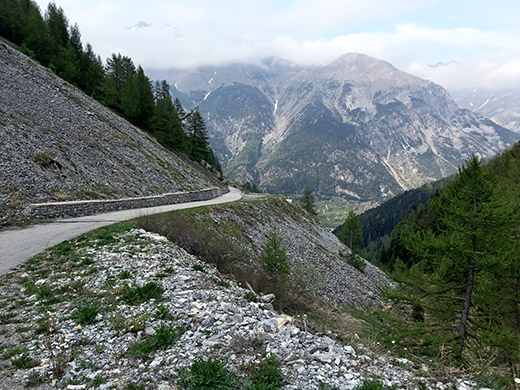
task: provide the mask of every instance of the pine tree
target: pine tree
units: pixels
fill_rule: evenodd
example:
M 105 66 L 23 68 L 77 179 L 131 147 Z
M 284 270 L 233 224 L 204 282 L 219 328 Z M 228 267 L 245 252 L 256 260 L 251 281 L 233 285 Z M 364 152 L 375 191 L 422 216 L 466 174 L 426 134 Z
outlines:
M 202 116 L 196 107 L 191 113 L 188 121 L 188 125 L 190 141 L 190 156 L 196 161 L 207 161 L 209 156 L 209 149 L 208 138 L 206 130 L 206 126 L 202 117 Z
M 136 123 L 144 129 L 150 131 L 151 129 L 151 122 L 154 110 L 154 98 L 149 78 L 145 75 L 143 70 L 140 65 L 137 70 L 136 80 L 139 96 L 140 107 L 139 112 Z
M 348 213 L 338 238 L 348 247 L 349 247 L 353 253 L 359 252 L 363 239 L 361 230 L 361 226 L 356 215 L 351 209 Z
M 407 299 L 426 311 L 436 330 L 446 335 L 446 341 L 455 341 L 453 351 L 455 356 L 461 357 L 467 344 L 467 338 L 471 335 L 492 335 L 496 338 L 503 338 L 507 332 L 498 319 L 502 318 L 499 301 L 505 297 L 494 287 L 498 280 L 502 280 L 509 263 L 509 250 L 500 241 L 509 242 L 517 229 L 518 219 L 513 210 L 504 205 L 496 196 L 494 182 L 483 171 L 481 161 L 473 155 L 460 170 L 455 180 L 446 186 L 429 204 L 431 211 L 438 219 L 440 226 L 438 231 L 429 230 L 425 232 L 409 233 L 404 240 L 408 249 L 424 260 L 409 269 L 401 262 L 397 265 L 399 278 L 406 286 L 407 294 L 395 294 L 394 298 Z
M 302 196 L 300 200 L 300 203 L 303 209 L 307 211 L 310 215 L 314 216 L 318 214 L 317 213 L 314 202 L 314 197 L 312 193 L 308 187 L 306 187 L 303 192 Z
M 169 87 L 165 80 L 161 84 L 156 83 L 154 90 L 155 98 L 155 106 L 152 121 L 152 127 L 153 133 L 159 142 L 163 145 L 173 150 L 186 150 L 186 136 L 182 128 L 182 125 L 172 102 L 169 91 Z
M 260 257 L 262 261 L 262 266 L 268 277 L 273 281 L 278 282 L 285 282 L 290 272 L 290 269 L 285 247 L 283 245 L 282 238 L 276 229 L 272 227 L 271 231 L 266 234 L 264 243 L 261 252 Z

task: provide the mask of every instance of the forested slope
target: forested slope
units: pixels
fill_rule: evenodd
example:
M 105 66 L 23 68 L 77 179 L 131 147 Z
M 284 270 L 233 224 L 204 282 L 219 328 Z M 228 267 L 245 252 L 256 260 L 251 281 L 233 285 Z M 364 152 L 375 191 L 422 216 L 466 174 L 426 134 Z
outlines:
M 383 265 L 392 270 L 394 279 L 400 283 L 400 288 L 386 294 L 394 303 L 394 315 L 388 323 L 392 329 L 397 329 L 395 338 L 405 345 L 423 354 L 434 355 L 443 350 L 449 358 L 465 365 L 474 364 L 476 359 L 491 366 L 505 378 L 512 378 L 519 369 L 520 333 L 520 248 L 519 244 L 520 202 L 520 144 L 518 143 L 485 164 L 473 155 L 446 185 L 439 189 L 426 205 L 412 209 L 393 231 L 389 250 L 381 258 Z

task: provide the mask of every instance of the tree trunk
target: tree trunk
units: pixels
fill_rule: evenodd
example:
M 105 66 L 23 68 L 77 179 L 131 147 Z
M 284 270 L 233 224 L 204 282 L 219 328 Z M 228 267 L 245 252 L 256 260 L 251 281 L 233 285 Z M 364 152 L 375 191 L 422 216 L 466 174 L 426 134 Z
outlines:
M 464 349 L 467 332 L 467 326 L 471 304 L 472 291 L 474 286 L 475 266 L 473 258 L 469 258 L 468 271 L 466 283 L 466 291 L 464 301 L 464 309 L 463 309 L 458 329 L 458 352 L 462 355 Z M 478 202 L 477 197 L 475 192 L 473 195 L 473 210 L 476 215 L 477 212 L 477 206 Z M 473 234 L 472 239 L 472 252 L 475 253 L 477 248 L 477 242 L 475 234 Z M 474 222 L 472 228 L 474 232 L 478 229 Z
M 458 329 L 458 346 L 459 352 L 461 356 L 465 345 L 465 341 L 467 333 L 467 325 L 471 303 L 472 292 L 474 285 L 474 278 L 475 270 L 473 260 L 471 260 L 468 268 L 468 272 L 466 288 L 466 292 L 464 300 L 464 307 Z

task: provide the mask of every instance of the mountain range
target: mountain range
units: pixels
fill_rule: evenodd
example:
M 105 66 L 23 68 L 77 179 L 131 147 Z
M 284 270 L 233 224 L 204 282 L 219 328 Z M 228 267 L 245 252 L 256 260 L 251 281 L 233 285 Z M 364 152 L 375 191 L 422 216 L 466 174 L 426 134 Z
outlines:
M 513 88 L 502 90 L 478 89 L 471 89 L 455 90 L 451 92 L 456 103 L 461 107 L 469 109 L 479 114 L 489 118 L 498 124 L 514 131 L 520 133 L 520 89 Z
M 438 85 L 399 70 L 387 62 L 361 54 L 350 53 L 325 66 L 300 66 L 276 57 L 265 59 L 259 64 L 235 64 L 186 70 L 148 71 L 152 78 L 165 79 L 172 84 L 172 93 L 187 107 L 197 106 L 205 117 L 212 146 L 219 156 L 229 177 L 257 183 L 263 189 L 273 193 L 298 194 L 307 186 L 321 198 L 338 197 L 359 204 L 379 203 L 401 192 L 454 173 L 459 165 L 473 153 L 485 158 L 495 155 L 520 137 L 515 133 L 476 113 L 459 107 L 445 89 Z

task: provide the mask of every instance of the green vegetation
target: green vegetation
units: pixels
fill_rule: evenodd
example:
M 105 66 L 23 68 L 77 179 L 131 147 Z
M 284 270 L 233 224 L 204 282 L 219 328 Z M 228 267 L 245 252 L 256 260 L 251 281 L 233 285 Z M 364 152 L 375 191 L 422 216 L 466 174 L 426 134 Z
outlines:
M 363 240 L 361 232 L 361 226 L 358 221 L 357 216 L 351 209 L 348 213 L 344 223 L 342 229 L 338 235 L 339 240 L 345 244 L 353 253 L 360 253 L 360 246 Z
M 511 148 L 485 165 L 474 155 L 470 158 L 448 184 L 438 190 L 425 207 L 414 208 L 397 226 L 392 235 L 390 250 L 383 259 L 400 285 L 399 289 L 385 292 L 393 302 L 392 311 L 375 311 L 375 317 L 366 317 L 374 326 L 383 342 L 393 341 L 395 346 L 420 356 L 442 357 L 447 363 L 465 366 L 477 371 L 491 372 L 509 378 L 519 372 L 520 306 L 519 291 L 520 269 L 518 259 L 519 248 L 520 200 L 519 192 L 520 161 L 519 157 L 520 143 Z
M 181 389 L 190 390 L 200 390 L 207 389 L 224 390 L 236 388 L 237 383 L 235 375 L 227 368 L 226 363 L 218 359 L 211 359 L 205 360 L 199 357 L 192 364 L 181 371 L 178 378 L 178 383 Z
M 93 324 L 95 322 L 96 318 L 101 311 L 101 308 L 96 304 L 85 305 L 80 307 L 73 313 L 72 318 L 76 323 L 82 325 L 82 326 L 89 325 Z
M 265 358 L 258 368 L 253 373 L 251 378 L 247 379 L 243 389 L 246 390 L 272 390 L 281 389 L 283 383 L 283 379 L 279 363 L 274 356 L 271 355 Z
M 11 364 L 14 368 L 21 369 L 27 369 L 32 368 L 38 365 L 38 362 L 37 362 L 28 356 L 26 352 L 23 355 L 16 359 L 12 360 Z
M 383 382 L 377 379 L 366 379 L 361 385 L 356 387 L 355 389 L 358 390 L 383 390 L 387 388 L 388 387 L 384 386 Z
M 39 165 L 44 168 L 49 166 L 52 162 L 53 160 L 52 156 L 45 152 L 39 152 L 34 155 L 34 161 Z
M 262 261 L 262 266 L 269 279 L 276 283 L 282 283 L 286 281 L 288 276 L 289 276 L 290 270 L 288 259 L 285 248 L 283 245 L 282 238 L 274 227 L 271 231 L 266 234 L 264 243 L 261 252 L 260 257 Z
M 18 46 L 22 52 L 38 61 L 62 78 L 121 115 L 135 125 L 152 134 L 162 145 L 171 150 L 185 151 L 194 161 L 204 161 L 215 171 L 222 173 L 218 160 L 207 142 L 207 135 L 202 117 L 196 109 L 186 114 L 179 101 L 172 102 L 167 82 L 157 83 L 153 89 L 151 82 L 139 65 L 136 69 L 131 58 L 113 53 L 104 66 L 100 57 L 95 54 L 91 45 L 82 45 L 80 31 L 77 25 L 71 26 L 62 8 L 51 2 L 48 6 L 43 17 L 36 3 L 32 1 L 18 0 L 7 0 L 0 3 L 0 35 Z M 34 160 L 43 167 L 49 166 L 53 159 L 45 153 L 38 153 Z
M 198 271 L 202 272 L 206 272 L 204 268 L 205 267 L 200 264 L 194 264 L 192 267 L 192 269 Z
M 135 356 L 143 358 L 155 351 L 162 349 L 166 349 L 174 344 L 182 335 L 187 330 L 181 327 L 176 327 L 176 328 L 166 325 L 161 325 L 156 331 L 156 333 L 150 336 L 145 340 L 141 342 L 135 342 L 130 345 L 127 352 L 128 356 Z
M 125 292 L 121 297 L 122 300 L 128 304 L 133 305 L 137 305 L 148 301 L 152 299 L 158 300 L 162 299 L 162 288 L 154 282 L 150 282 L 142 286 L 138 286 L 130 289 Z
M 163 306 L 159 306 L 156 311 L 155 316 L 156 318 L 164 320 L 169 320 L 173 319 L 173 317 L 169 310 L 165 307 Z
M 314 197 L 312 193 L 308 187 L 306 187 L 303 192 L 302 196 L 300 200 L 300 203 L 303 209 L 307 211 L 311 216 L 313 216 L 317 215 L 317 213 L 315 205 Z
M 258 298 L 256 294 L 250 291 L 249 291 L 245 293 L 244 296 L 245 299 L 250 302 L 258 302 Z

